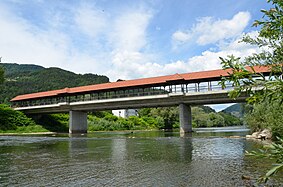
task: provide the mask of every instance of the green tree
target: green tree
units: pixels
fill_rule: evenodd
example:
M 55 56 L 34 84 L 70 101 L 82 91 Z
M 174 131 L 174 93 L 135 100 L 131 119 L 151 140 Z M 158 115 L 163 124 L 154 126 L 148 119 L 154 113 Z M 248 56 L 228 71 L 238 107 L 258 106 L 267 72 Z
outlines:
M 142 117 L 145 116 L 147 117 L 150 116 L 151 108 L 143 108 L 138 111 L 138 115 Z
M 178 126 L 179 122 L 179 112 L 178 107 L 161 107 L 159 108 L 155 108 L 151 109 L 150 113 L 149 115 L 155 118 L 159 117 L 163 118 L 164 126 L 159 128 L 164 129 L 169 129 L 176 128 Z
M 222 112 L 218 113 L 220 115 L 224 118 L 224 122 L 225 126 L 232 126 L 243 125 L 241 119 L 240 119 L 237 117 L 233 116 L 233 115 Z
M 282 105 L 278 103 L 271 102 L 273 103 L 268 103 L 268 101 L 256 104 L 255 103 L 252 110 L 246 114 L 245 119 L 252 131 L 259 131 L 263 129 L 269 128 L 273 132 L 273 136 L 275 137 L 279 137 L 283 135 L 283 105 Z
M 0 67 L 0 83 L 1 85 L 4 81 L 4 69 L 1 65 Z
M 210 118 L 209 120 L 209 116 L 208 114 L 204 112 L 204 109 L 197 107 L 192 107 L 192 119 L 193 127 L 205 127 L 212 126 L 209 124 Z
M 256 108 L 266 104 L 270 107 L 274 103 L 282 105 L 283 101 L 283 82 L 282 78 L 283 68 L 283 0 L 266 0 L 274 6 L 268 10 L 261 10 L 263 17 L 261 20 L 256 20 L 252 26 L 261 28 L 257 37 L 253 38 L 247 35 L 241 41 L 252 45 L 258 46 L 261 51 L 245 58 L 237 57 L 232 55 L 225 58 L 220 57 L 224 69 L 229 69 L 230 67 L 232 71 L 229 77 L 222 80 L 222 85 L 224 88 L 227 81 L 232 83 L 236 88 L 229 93 L 230 97 L 237 97 L 243 93 L 241 92 L 246 92 L 250 97 L 246 100 L 250 103 L 257 105 L 254 111 L 254 113 L 259 112 L 257 121 L 262 121 L 267 120 L 268 115 L 274 114 L 272 110 L 271 113 L 261 113 L 262 109 Z M 277 162 L 279 165 L 267 172 L 265 182 L 273 174 L 283 168 L 283 160 L 278 158 Z M 255 71 L 251 66 L 266 66 L 270 68 L 270 75 L 267 77 L 262 74 Z M 283 157 L 283 148 L 281 144 L 275 153 L 271 151 L 271 155 L 277 154 Z M 273 129 L 273 134 L 276 133 L 282 132 L 281 124 L 279 129 Z M 270 128 L 269 120 L 263 125 L 267 125 Z M 250 70 L 245 66 L 250 66 L 252 70 Z M 279 124 L 283 123 L 281 120 Z M 278 115 L 282 116 L 282 113 Z
M 224 116 L 223 118 L 220 114 L 216 113 L 209 113 L 209 118 L 211 122 L 211 125 L 214 127 L 221 127 L 226 126 Z

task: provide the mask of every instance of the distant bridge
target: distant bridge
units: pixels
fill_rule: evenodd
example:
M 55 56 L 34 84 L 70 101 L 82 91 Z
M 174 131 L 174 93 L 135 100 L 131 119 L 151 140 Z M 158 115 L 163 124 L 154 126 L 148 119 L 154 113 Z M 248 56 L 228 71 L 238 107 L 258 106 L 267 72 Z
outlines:
M 218 84 L 222 77 L 227 77 L 232 70 L 212 70 L 206 71 L 172 75 L 121 81 L 85 86 L 48 91 L 22 95 L 17 96 L 11 100 L 15 110 L 19 110 L 29 114 L 61 113 L 66 112 L 70 112 L 69 133 L 86 133 L 87 129 L 87 112 L 91 111 L 119 109 L 153 107 L 179 106 L 180 116 L 180 133 L 192 132 L 191 105 L 231 103 L 238 102 L 244 102 L 246 98 L 244 94 L 235 100 L 228 97 L 227 92 L 231 89 L 233 89 L 232 85 L 227 84 L 225 90 Z M 256 72 L 268 75 L 270 71 L 268 67 L 262 67 L 257 66 L 253 67 Z

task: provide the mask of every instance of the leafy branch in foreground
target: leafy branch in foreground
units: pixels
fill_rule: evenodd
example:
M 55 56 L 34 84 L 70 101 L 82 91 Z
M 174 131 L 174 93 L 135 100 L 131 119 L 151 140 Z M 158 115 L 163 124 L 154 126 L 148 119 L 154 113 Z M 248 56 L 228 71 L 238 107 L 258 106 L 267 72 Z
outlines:
M 248 98 L 247 101 L 252 104 L 262 104 L 266 103 L 272 106 L 275 103 L 282 105 L 283 101 L 283 82 L 282 78 L 283 70 L 283 0 L 266 0 L 274 6 L 268 10 L 261 10 L 263 16 L 261 20 L 256 20 L 253 25 L 255 27 L 260 27 L 260 30 L 255 38 L 249 35 L 244 36 L 241 42 L 258 47 L 258 52 L 244 58 L 238 57 L 231 55 L 226 58 L 219 57 L 224 70 L 228 69 L 229 76 L 223 78 L 220 84 L 224 87 L 226 82 L 231 83 L 236 88 L 230 92 L 229 96 L 233 98 L 239 97 L 243 93 L 247 94 Z M 273 144 L 270 150 L 266 152 L 261 150 L 259 153 L 253 152 L 249 153 L 249 155 L 256 155 L 275 158 L 277 159 L 277 165 L 267 172 L 266 175 L 261 178 L 261 181 L 266 182 L 268 178 L 283 168 L 282 158 L 283 153 L 282 144 L 282 139 L 280 139 L 280 144 Z M 270 72 L 269 76 L 256 72 L 254 68 L 256 66 L 264 66 L 269 68 Z M 281 121 L 278 128 L 271 133 L 275 134 L 282 131 L 282 127 L 280 128 Z M 266 124 L 268 127 L 269 123 Z
M 225 87 L 224 82 L 230 82 L 237 88 L 230 93 L 230 96 L 234 98 L 239 96 L 244 90 L 250 97 L 247 102 L 254 103 L 260 102 L 266 99 L 283 101 L 283 83 L 282 79 L 283 67 L 283 0 L 269 0 L 266 2 L 273 4 L 274 7 L 268 10 L 260 10 L 264 14 L 262 20 L 256 20 L 253 25 L 255 27 L 261 27 L 258 36 L 254 37 L 247 35 L 243 37 L 242 42 L 258 47 L 259 52 L 244 58 L 236 57 L 232 55 L 225 58 L 220 58 L 223 69 L 233 69 L 230 73 L 230 77 L 223 78 L 221 85 Z M 268 66 L 270 69 L 270 74 L 267 78 L 262 74 L 254 71 L 253 66 Z M 251 67 L 248 70 L 247 67 Z
M 283 139 L 279 138 L 276 139 L 278 139 L 278 143 L 272 143 L 270 147 L 268 147 L 264 150 L 260 149 L 257 153 L 256 151 L 246 152 L 246 155 L 249 156 L 255 156 L 261 158 L 267 158 L 276 160 L 276 163 L 278 164 L 274 164 L 274 167 L 273 167 L 263 176 L 259 178 L 259 182 L 264 182 L 266 183 L 269 178 L 274 175 L 280 171 L 283 171 Z
M 247 66 L 242 62 L 240 60 L 241 58 L 231 55 L 226 58 L 220 57 L 222 66 L 223 69 L 228 70 L 228 77 L 223 77 L 220 83 L 223 88 L 225 88 L 227 83 L 231 83 L 234 88 L 235 89 L 229 92 L 229 97 L 233 98 L 237 98 L 243 93 L 247 94 L 248 98 L 247 97 L 247 102 L 252 104 L 257 103 L 263 102 L 264 100 L 275 101 L 283 102 L 283 90 L 282 69 L 282 65 L 277 65 L 269 66 L 270 72 L 269 77 L 260 72 L 256 72 L 253 66 Z

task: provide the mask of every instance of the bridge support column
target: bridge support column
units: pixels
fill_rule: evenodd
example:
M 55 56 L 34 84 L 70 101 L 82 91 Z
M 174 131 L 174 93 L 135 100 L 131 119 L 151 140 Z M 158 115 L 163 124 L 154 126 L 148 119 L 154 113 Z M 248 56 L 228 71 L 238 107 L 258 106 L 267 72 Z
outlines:
M 179 113 L 180 129 L 180 133 L 181 135 L 187 133 L 192 132 L 192 120 L 191 107 L 183 103 L 182 102 L 179 106 Z
M 86 112 L 76 111 L 70 111 L 69 114 L 70 114 L 69 121 L 69 133 L 87 133 L 87 114 Z

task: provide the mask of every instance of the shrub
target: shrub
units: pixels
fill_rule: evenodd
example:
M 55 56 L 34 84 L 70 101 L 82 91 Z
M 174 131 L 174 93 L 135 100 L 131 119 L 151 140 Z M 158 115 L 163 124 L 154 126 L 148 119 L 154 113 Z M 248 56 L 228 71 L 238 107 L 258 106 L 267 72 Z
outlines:
M 283 110 L 283 105 L 276 101 L 271 102 L 267 101 L 263 101 L 265 102 L 255 104 L 253 110 L 246 115 L 245 119 L 248 125 L 252 131 L 258 131 L 262 130 L 266 128 L 271 130 L 274 138 L 275 136 L 282 137 L 283 135 L 283 114 L 282 116 Z
M 68 132 L 69 127 L 68 126 L 69 118 L 69 114 L 52 114 L 48 115 L 40 115 L 32 116 L 36 123 L 40 125 L 46 129 L 52 132 Z
M 0 104 L 0 130 L 4 131 L 9 130 L 15 130 L 20 126 L 27 126 L 31 125 L 35 126 L 36 125 L 34 121 L 21 112 L 13 110 L 9 106 L 2 104 Z
M 112 121 L 117 121 L 118 119 L 118 117 L 112 114 L 109 113 L 107 114 L 103 117 L 105 120 Z

